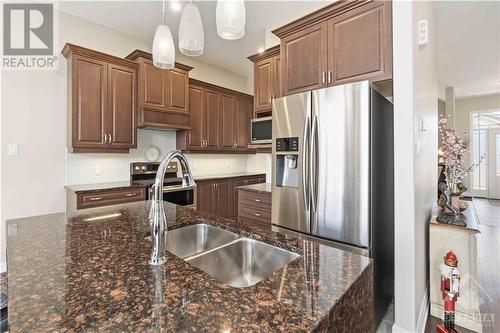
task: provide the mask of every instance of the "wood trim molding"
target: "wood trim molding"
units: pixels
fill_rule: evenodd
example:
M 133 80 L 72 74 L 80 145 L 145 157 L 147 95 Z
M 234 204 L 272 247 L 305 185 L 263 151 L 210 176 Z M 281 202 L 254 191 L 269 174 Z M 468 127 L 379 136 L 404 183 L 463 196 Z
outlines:
M 104 53 L 90 49 L 73 44 L 67 42 L 61 52 L 66 59 L 70 59 L 72 55 L 77 55 L 87 57 L 92 57 L 90 58 L 125 66 L 131 68 L 138 69 L 138 63 L 136 62 L 118 57 Z
M 152 61 L 152 54 L 142 50 L 136 49 L 124 58 L 133 61 L 137 60 L 137 58 L 144 58 Z M 193 69 L 193 67 L 186 65 L 181 63 L 175 62 L 175 68 L 181 69 L 189 72 L 189 71 Z
M 253 95 L 251 95 L 238 91 L 227 88 L 213 84 L 195 79 L 191 78 L 189 78 L 189 85 L 199 87 L 211 89 L 228 94 L 235 95 L 237 95 L 241 97 L 246 98 L 252 101 L 253 101 Z
M 310 14 L 296 20 L 272 31 L 272 33 L 281 38 L 285 37 L 298 31 L 319 23 L 350 10 L 363 5 L 374 0 L 340 0 L 333 3 Z
M 275 46 L 265 50 L 261 53 L 257 53 L 246 58 L 253 62 L 255 62 L 254 63 L 264 59 L 270 58 L 271 57 L 280 55 L 280 46 L 279 44 Z

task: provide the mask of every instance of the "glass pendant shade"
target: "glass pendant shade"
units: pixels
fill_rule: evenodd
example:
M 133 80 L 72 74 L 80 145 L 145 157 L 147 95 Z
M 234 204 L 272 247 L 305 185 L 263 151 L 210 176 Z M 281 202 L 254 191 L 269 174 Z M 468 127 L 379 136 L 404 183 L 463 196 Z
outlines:
M 180 21 L 179 30 L 179 46 L 180 52 L 188 56 L 198 56 L 202 54 L 204 49 L 204 32 L 201 17 L 197 6 L 191 3 L 187 3 L 184 7 Z
M 154 66 L 164 69 L 170 69 L 174 67 L 175 61 L 175 48 L 171 32 L 168 26 L 163 24 L 158 26 L 154 38 L 153 45 L 152 49 L 153 61 Z
M 235 40 L 244 36 L 245 32 L 245 6 L 243 0 L 218 0 L 216 8 L 216 17 L 217 33 L 222 39 Z

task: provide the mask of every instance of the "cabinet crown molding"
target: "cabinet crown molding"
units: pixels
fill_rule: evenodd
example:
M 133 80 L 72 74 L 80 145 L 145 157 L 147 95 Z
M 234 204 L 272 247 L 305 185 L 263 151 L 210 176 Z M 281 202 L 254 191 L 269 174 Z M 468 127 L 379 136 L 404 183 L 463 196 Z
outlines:
M 280 46 L 279 44 L 277 45 L 272 47 L 265 50 L 261 53 L 257 53 L 248 57 L 246 58 L 253 62 L 257 62 L 261 60 L 280 55 Z
M 136 49 L 124 58 L 126 59 L 134 61 L 138 58 L 144 58 L 152 61 L 152 54 L 142 50 Z M 175 68 L 181 69 L 189 72 L 189 71 L 193 69 L 193 67 L 186 65 L 181 63 L 175 62 Z
M 234 95 L 238 95 L 245 98 L 252 100 L 253 100 L 253 95 L 251 95 L 238 91 L 227 88 L 210 83 L 191 78 L 189 78 L 189 85 L 199 87 L 206 88 L 219 91 L 223 93 Z
M 74 55 L 82 56 L 113 63 L 115 64 L 133 68 L 136 69 L 138 68 L 138 64 L 136 62 L 115 56 L 101 52 L 90 49 L 70 43 L 66 43 L 61 53 L 66 59 L 70 59 Z
M 277 37 L 282 38 L 313 25 L 317 24 L 321 22 L 363 5 L 374 0 L 339 0 L 310 14 L 298 19 L 272 31 Z

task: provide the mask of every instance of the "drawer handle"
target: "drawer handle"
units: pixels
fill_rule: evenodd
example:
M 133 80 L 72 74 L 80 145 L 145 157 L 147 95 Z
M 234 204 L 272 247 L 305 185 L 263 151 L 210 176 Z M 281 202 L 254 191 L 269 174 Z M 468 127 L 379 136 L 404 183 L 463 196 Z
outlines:
M 90 200 L 93 201 L 98 201 L 104 199 L 101 197 L 91 197 Z
M 259 217 L 262 215 L 259 213 L 254 213 L 255 216 Z
M 259 199 L 255 199 L 255 202 L 261 202 L 261 200 Z
M 126 196 L 129 197 L 135 196 L 138 194 L 136 193 L 127 193 Z

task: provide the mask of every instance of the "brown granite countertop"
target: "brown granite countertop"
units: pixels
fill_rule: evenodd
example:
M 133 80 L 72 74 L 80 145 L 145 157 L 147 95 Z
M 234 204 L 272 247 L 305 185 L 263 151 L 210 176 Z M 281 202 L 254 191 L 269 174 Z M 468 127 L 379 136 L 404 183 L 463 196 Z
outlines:
M 7 240 L 9 295 L 9 332 L 50 331 L 65 332 L 72 331 L 110 331 L 219 332 L 244 332 L 369 331 L 373 321 L 372 302 L 372 263 L 368 258 L 306 240 L 291 238 L 264 228 L 218 217 L 166 203 L 165 208 L 169 229 L 202 222 L 213 225 L 296 252 L 301 256 L 256 284 L 246 288 L 232 288 L 170 253 L 165 264 L 155 268 L 148 264 L 152 244 L 144 238 L 149 232 L 148 217 L 150 202 L 143 202 L 79 211 L 72 216 L 61 213 L 7 221 Z
M 258 193 L 272 193 L 272 184 L 268 183 L 260 183 L 258 184 L 246 185 L 237 187 L 237 189 L 247 191 Z
M 116 190 L 121 189 L 142 188 L 146 185 L 129 181 L 124 181 L 120 182 L 98 183 L 94 184 L 66 185 L 66 189 L 70 190 L 76 193 L 94 192 L 114 189 Z
M 243 172 L 239 173 L 228 173 L 222 174 L 208 175 L 202 176 L 204 175 L 198 176 L 193 176 L 196 182 L 197 181 L 203 181 L 219 179 L 226 178 L 236 178 L 254 176 L 261 176 L 265 177 L 267 175 L 264 173 L 254 173 Z

